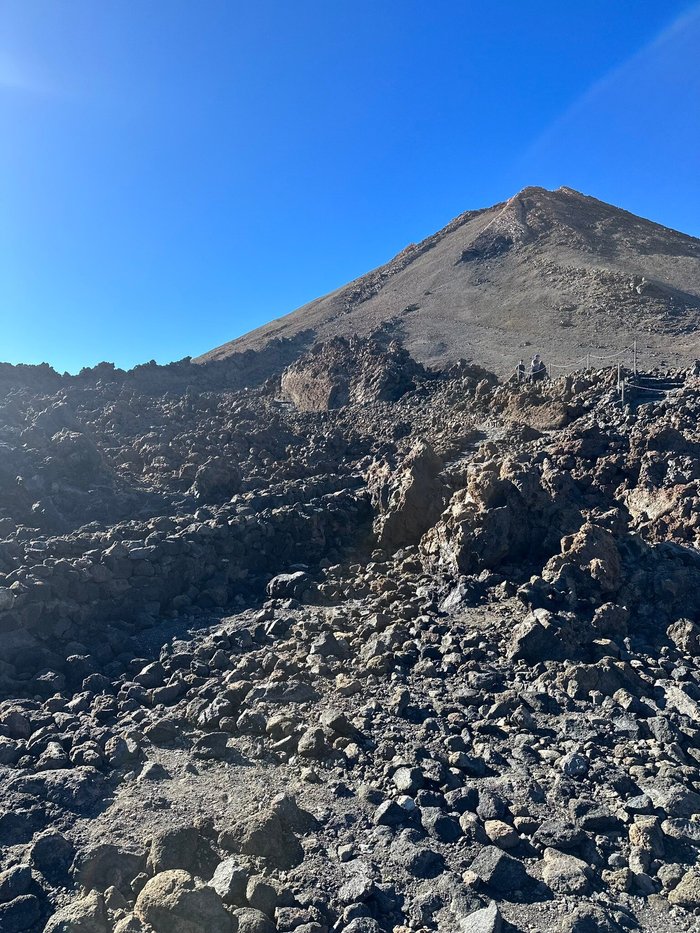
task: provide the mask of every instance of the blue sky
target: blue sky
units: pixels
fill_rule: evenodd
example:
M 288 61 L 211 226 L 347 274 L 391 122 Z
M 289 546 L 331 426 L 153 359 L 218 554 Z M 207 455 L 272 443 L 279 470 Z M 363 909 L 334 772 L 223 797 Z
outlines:
M 0 360 L 48 363 L 71 372 L 105 359 L 126 367 L 152 358 L 162 362 L 203 352 L 348 281 L 437 229 L 464 210 L 502 201 L 526 185 L 568 185 L 678 229 L 700 236 L 700 3 L 639 0 L 460 2 L 409 0 L 257 0 L 254 4 L 230 0 L 110 0 L 2 0 L 0 21 Z

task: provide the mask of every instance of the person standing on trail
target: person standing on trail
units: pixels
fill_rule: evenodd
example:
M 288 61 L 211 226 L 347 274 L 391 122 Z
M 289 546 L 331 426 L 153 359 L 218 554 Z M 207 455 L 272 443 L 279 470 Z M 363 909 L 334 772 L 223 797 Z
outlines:
M 538 352 L 532 358 L 530 369 L 529 381 L 533 383 L 544 378 L 546 371 L 545 366 Z
M 518 363 L 516 368 L 517 380 L 518 383 L 524 383 L 526 376 L 526 370 L 524 360 L 520 359 Z

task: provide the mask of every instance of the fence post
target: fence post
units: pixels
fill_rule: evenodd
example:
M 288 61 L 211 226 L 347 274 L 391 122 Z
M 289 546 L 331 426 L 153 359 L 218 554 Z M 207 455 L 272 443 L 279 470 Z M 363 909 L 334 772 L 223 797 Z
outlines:
M 621 365 L 619 361 L 618 360 L 617 369 L 617 382 L 618 388 L 620 387 L 621 383 Z
M 635 338 L 633 346 L 633 372 L 635 376 L 637 373 L 637 341 Z

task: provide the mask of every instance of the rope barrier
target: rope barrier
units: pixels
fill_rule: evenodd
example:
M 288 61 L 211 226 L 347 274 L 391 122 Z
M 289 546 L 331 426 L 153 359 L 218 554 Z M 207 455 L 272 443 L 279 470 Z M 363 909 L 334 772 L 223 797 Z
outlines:
M 656 387 L 650 386 L 643 386 L 633 382 L 628 382 L 623 379 L 620 386 L 620 391 L 623 404 L 626 390 L 643 391 L 654 394 L 658 396 L 662 396 L 664 401 L 668 400 L 673 394 L 683 388 L 682 384 L 674 386 L 673 388 L 664 388 L 660 386 Z
M 587 356 L 582 356 L 581 358 L 565 363 L 551 363 L 545 364 L 550 368 L 564 369 L 568 369 L 577 365 L 587 360 Z
M 618 389 L 621 388 L 621 364 L 620 359 L 627 354 L 633 354 L 632 372 L 636 375 L 637 371 L 637 341 L 635 340 L 633 345 L 629 345 L 611 354 L 599 355 L 588 352 L 579 358 L 564 362 L 545 362 L 546 373 L 550 373 L 554 370 L 562 372 L 570 372 L 584 365 L 586 370 L 590 370 L 592 361 L 603 362 L 618 360 Z M 512 371 L 518 376 L 518 381 L 531 382 L 533 374 L 531 368 L 524 373 L 516 365 Z
M 632 389 L 656 393 L 670 394 L 672 392 L 677 391 L 677 389 L 665 389 L 660 387 L 658 388 L 650 387 L 646 386 L 642 386 L 632 382 L 628 382 L 627 387 Z
M 589 359 L 601 361 L 604 360 L 614 359 L 623 355 L 628 352 L 633 352 L 633 347 L 628 346 L 622 350 L 612 354 L 604 356 L 597 356 L 589 353 Z
M 633 345 L 629 345 L 613 353 L 604 355 L 596 355 L 588 353 L 574 360 L 566 362 L 551 362 L 545 363 L 545 372 L 549 373 L 554 369 L 562 371 L 571 371 L 584 363 L 587 370 L 591 369 L 591 361 L 607 361 L 618 360 L 617 364 L 611 364 L 609 368 L 617 367 L 617 390 L 624 406 L 626 392 L 632 390 L 655 394 L 665 399 L 682 387 L 681 385 L 668 388 L 638 385 L 634 380 L 637 375 L 637 340 Z M 531 370 L 523 372 L 519 365 L 514 367 L 513 371 L 518 378 L 518 382 L 531 383 L 533 374 Z M 629 353 L 633 355 L 629 382 L 625 374 L 625 370 L 620 358 Z

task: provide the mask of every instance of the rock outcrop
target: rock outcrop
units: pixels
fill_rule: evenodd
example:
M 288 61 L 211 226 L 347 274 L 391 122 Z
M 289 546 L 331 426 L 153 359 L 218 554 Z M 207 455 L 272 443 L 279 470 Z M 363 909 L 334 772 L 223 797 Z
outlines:
M 416 380 L 426 373 L 398 344 L 391 344 L 386 350 L 378 341 L 337 338 L 326 343 L 316 345 L 310 352 L 285 369 L 281 377 L 281 396 L 290 400 L 299 410 L 319 412 L 352 404 L 359 405 L 382 401 L 395 401 L 412 388 Z
M 427 443 L 420 440 L 409 452 L 402 464 L 397 468 L 393 468 L 386 462 L 372 465 L 367 480 L 373 506 L 378 516 L 375 522 L 375 531 L 379 545 L 391 552 L 405 546 L 418 544 L 423 535 L 436 523 L 443 509 L 450 488 L 443 476 L 444 464 Z

